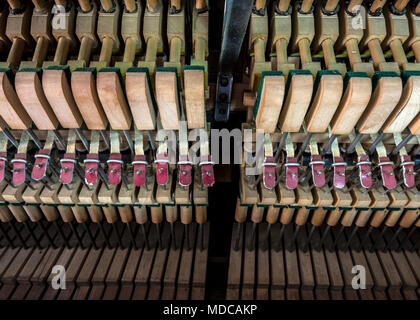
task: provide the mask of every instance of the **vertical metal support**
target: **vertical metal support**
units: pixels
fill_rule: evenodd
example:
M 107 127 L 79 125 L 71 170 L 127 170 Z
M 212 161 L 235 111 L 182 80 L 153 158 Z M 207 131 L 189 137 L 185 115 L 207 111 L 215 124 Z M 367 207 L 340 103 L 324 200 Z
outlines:
M 230 112 L 231 95 L 233 84 L 233 70 L 240 53 L 244 36 L 245 36 L 253 5 L 253 0 L 243 0 L 239 1 L 231 0 L 226 0 L 222 35 L 222 44 L 219 62 L 219 71 L 217 83 L 215 113 L 214 117 L 216 121 L 228 121 Z

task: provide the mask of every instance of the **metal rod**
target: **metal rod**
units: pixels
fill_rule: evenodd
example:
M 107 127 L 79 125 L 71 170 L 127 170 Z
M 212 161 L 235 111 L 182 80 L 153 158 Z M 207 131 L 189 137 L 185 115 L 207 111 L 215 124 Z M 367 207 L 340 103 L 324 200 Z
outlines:
M 307 133 L 304 141 L 298 153 L 297 158 L 299 160 L 309 143 L 311 138 L 313 134 L 311 133 Z
M 377 145 L 382 141 L 385 136 L 385 133 L 381 132 L 383 133 L 380 133 L 372 144 L 369 148 L 367 152 L 367 153 L 371 155 L 372 154 L 375 152 L 376 148 Z
M 84 135 L 81 129 L 80 128 L 76 128 L 75 130 L 81 141 L 85 148 L 88 153 L 89 151 L 89 143 L 85 136 Z
M 288 134 L 289 133 L 285 132 L 283 133 L 278 146 L 276 151 L 275 158 L 277 160 L 278 160 L 282 149 L 284 146 L 286 142 L 286 139 Z
M 59 130 L 53 130 L 53 132 L 55 136 L 57 141 L 61 148 L 65 150 L 66 148 L 66 144 L 61 136 L 58 131 Z
M 107 149 L 110 149 L 110 143 L 108 139 L 107 134 L 105 130 L 101 130 L 99 131 L 105 144 L 106 144 Z
M 322 155 L 324 155 L 329 152 L 334 141 L 337 137 L 337 135 L 333 134 L 332 134 L 329 139 L 322 151 Z
M 127 130 L 123 130 L 124 135 L 128 143 L 128 145 L 132 154 L 134 155 L 134 145 L 129 131 Z
M 42 149 L 42 145 L 39 139 L 33 131 L 32 129 L 27 129 L 26 131 L 31 138 L 34 142 L 38 149 Z
M 14 137 L 11 133 L 7 128 L 4 128 L 2 131 L 4 134 L 8 139 L 13 146 L 17 149 L 18 147 L 18 143 Z
M 235 66 L 241 51 L 242 43 L 246 33 L 253 6 L 253 0 L 247 0 L 237 1 L 233 0 L 225 0 L 224 13 L 221 51 L 219 61 L 219 71 L 216 90 L 216 104 L 214 117 L 216 121 L 227 121 L 229 118 L 231 97 L 233 84 L 233 74 Z
M 410 133 L 392 150 L 391 155 L 395 155 L 410 141 L 413 136 L 414 135 Z
M 147 131 L 148 135 L 150 144 L 153 151 L 157 150 L 156 149 L 156 144 L 153 136 L 153 132 L 150 130 Z
M 360 133 L 358 133 L 354 140 L 351 143 L 348 147 L 346 151 L 347 154 L 349 154 L 353 152 L 355 148 L 355 147 L 360 140 L 361 140 L 364 135 Z

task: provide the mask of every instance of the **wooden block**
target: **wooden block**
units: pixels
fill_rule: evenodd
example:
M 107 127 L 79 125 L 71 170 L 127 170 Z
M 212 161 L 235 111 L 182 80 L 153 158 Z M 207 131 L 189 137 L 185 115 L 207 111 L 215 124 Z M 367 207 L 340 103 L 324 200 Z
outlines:
M 82 188 L 79 194 L 79 202 L 82 204 L 94 204 L 98 202 L 98 194 L 100 189 L 101 183 L 97 183 L 89 188 L 85 185 L 83 184 Z
M 401 98 L 397 105 L 388 118 L 385 122 L 382 129 L 384 133 L 400 133 L 404 131 L 404 130 L 417 115 L 420 111 L 420 106 L 419 102 L 420 96 L 419 89 L 420 91 L 420 72 L 418 76 L 409 76 L 404 86 L 402 93 Z
M 170 170 L 169 175 L 168 183 L 165 185 L 159 185 L 157 186 L 156 195 L 156 201 L 160 203 L 174 203 L 173 184 L 174 179 L 173 174 L 174 170 Z
M 314 206 L 322 207 L 326 207 L 333 206 L 334 198 L 333 200 L 333 195 L 328 189 L 330 188 L 327 186 L 325 186 L 321 188 L 314 188 L 312 189 L 313 201 Z
M 179 183 L 176 183 L 174 196 L 175 198 L 175 202 L 176 204 L 180 204 L 191 205 L 191 193 L 190 186 L 186 187 L 182 187 Z
M 58 198 L 58 194 L 62 186 L 62 184 L 58 183 L 56 183 L 52 185 L 49 185 L 50 189 L 46 188 L 43 189 L 40 195 L 40 198 L 43 203 L 54 204 L 55 204 L 59 203 Z
M 123 204 L 132 204 L 136 202 L 138 189 L 137 191 L 137 189 L 134 185 L 133 183 L 129 183 L 127 187 L 126 186 L 122 186 L 119 191 L 118 196 L 118 203 Z M 128 177 L 127 181 L 132 181 L 132 177 Z
M 26 188 L 22 194 L 22 199 L 27 203 L 41 203 L 40 194 L 42 191 L 44 187 L 45 186 L 41 183 L 32 183 L 32 188 Z
M 283 205 L 293 204 L 296 202 L 294 190 L 288 189 L 285 185 L 284 183 L 279 183 L 278 188 L 277 187 L 278 193 L 279 203 Z
M 18 185 L 20 186 L 15 187 L 11 185 L 8 185 L 2 194 L 2 197 L 5 201 L 13 203 L 18 203 L 23 202 L 23 200 L 22 195 L 26 187 L 26 185 L 24 184 Z
M 289 74 L 288 81 L 288 91 L 286 94 L 286 99 L 279 120 L 279 127 L 284 132 L 299 132 L 312 97 L 313 83 L 313 77 L 311 73 L 306 74 Z
M 257 129 L 263 129 L 265 133 L 274 133 L 277 125 L 280 113 L 282 108 L 285 88 L 285 83 L 283 74 L 280 72 L 272 73 L 274 72 L 262 72 L 261 81 L 254 110 L 255 124 Z
M 205 81 L 204 72 L 203 68 L 199 68 L 185 67 L 184 70 L 184 81 L 185 101 L 185 105 L 188 128 L 191 129 L 201 128 L 205 128 L 206 124 L 205 107 Z
M 154 130 L 156 125 L 155 99 L 152 89 L 148 72 L 142 68 L 130 68 L 127 72 L 125 81 L 127 98 L 134 122 L 138 130 Z
M 157 183 L 155 183 L 155 175 L 153 174 L 154 175 L 146 176 L 146 182 L 144 186 L 140 187 L 140 189 L 138 195 L 138 200 L 139 204 L 146 205 L 148 205 L 156 203 L 155 196 L 156 189 L 157 187 Z
M 252 188 L 248 183 L 249 176 L 245 176 L 245 168 L 241 168 L 240 170 L 241 182 L 240 180 L 241 185 L 240 192 L 241 203 L 246 204 L 254 204 L 258 202 L 259 202 L 259 197 L 257 188 Z
M 59 123 L 53 111 L 46 98 L 41 83 L 40 75 L 35 71 L 21 71 L 16 74 L 15 83 L 16 91 L 26 111 L 39 130 L 53 130 L 57 129 Z
M 319 81 L 317 90 L 307 114 L 305 118 L 306 126 L 307 131 L 313 133 L 321 133 L 326 131 L 331 120 L 339 104 L 342 95 L 343 87 L 343 81 L 341 76 L 338 72 L 332 71 L 323 71 L 323 74 L 317 80 Z
M 402 82 L 400 77 L 396 76 L 386 76 L 382 77 L 378 77 L 376 87 L 366 109 L 357 125 L 357 128 L 360 133 L 366 134 L 377 133 L 396 106 L 402 94 Z
M 74 99 L 86 125 L 89 130 L 105 130 L 107 126 L 108 122 L 99 99 L 97 91 L 95 78 L 93 72 L 80 70 L 72 72 L 71 79 L 71 86 L 74 98 Z
M 358 73 L 352 73 L 351 77 L 348 72 L 346 81 L 347 83 L 344 93 L 336 112 L 333 117 L 330 124 L 331 130 L 333 134 L 348 134 L 353 130 L 367 106 L 371 96 L 372 86 L 371 80 L 367 75 L 363 73 L 356 75 Z
M 301 186 L 299 185 L 295 190 L 296 200 L 296 204 L 300 206 L 311 206 L 313 203 L 313 195 L 311 194 L 310 187 L 308 186 Z
M 103 69 L 98 72 L 97 79 L 97 87 L 99 98 L 102 104 L 104 111 L 113 130 L 130 130 L 131 127 L 132 117 L 125 98 L 119 74 L 112 68 L 110 69 Z M 102 71 L 104 70 L 110 70 L 108 71 Z
M 0 115 L 11 129 L 22 130 L 26 130 L 31 126 L 32 120 L 26 111 L 19 99 L 10 81 L 9 77 L 9 73 L 4 72 L 0 72 L 0 107 Z
M 105 184 L 102 184 L 99 191 L 98 196 L 98 200 L 100 203 L 107 204 L 117 203 L 118 199 L 117 195 L 121 185 L 108 185 L 108 189 Z
M 68 80 L 66 72 L 67 70 L 62 67 L 54 67 L 52 68 L 48 68 L 43 71 L 42 84 L 44 91 L 46 97 L 58 120 L 63 128 L 79 128 L 82 126 L 83 120 L 81 115 L 74 100 Z
M 175 71 L 166 71 L 166 69 L 158 69 L 155 76 L 156 98 L 159 110 L 160 120 L 161 120 L 163 129 L 170 130 L 179 130 L 180 113 L 180 105 L 178 89 L 177 84 L 177 76 Z
M 62 187 L 57 196 L 59 203 L 68 204 L 72 204 L 77 203 L 79 199 L 78 200 L 79 193 L 83 185 L 82 182 L 79 177 L 75 177 L 72 183 L 68 184 L 68 188 L 66 187 Z

